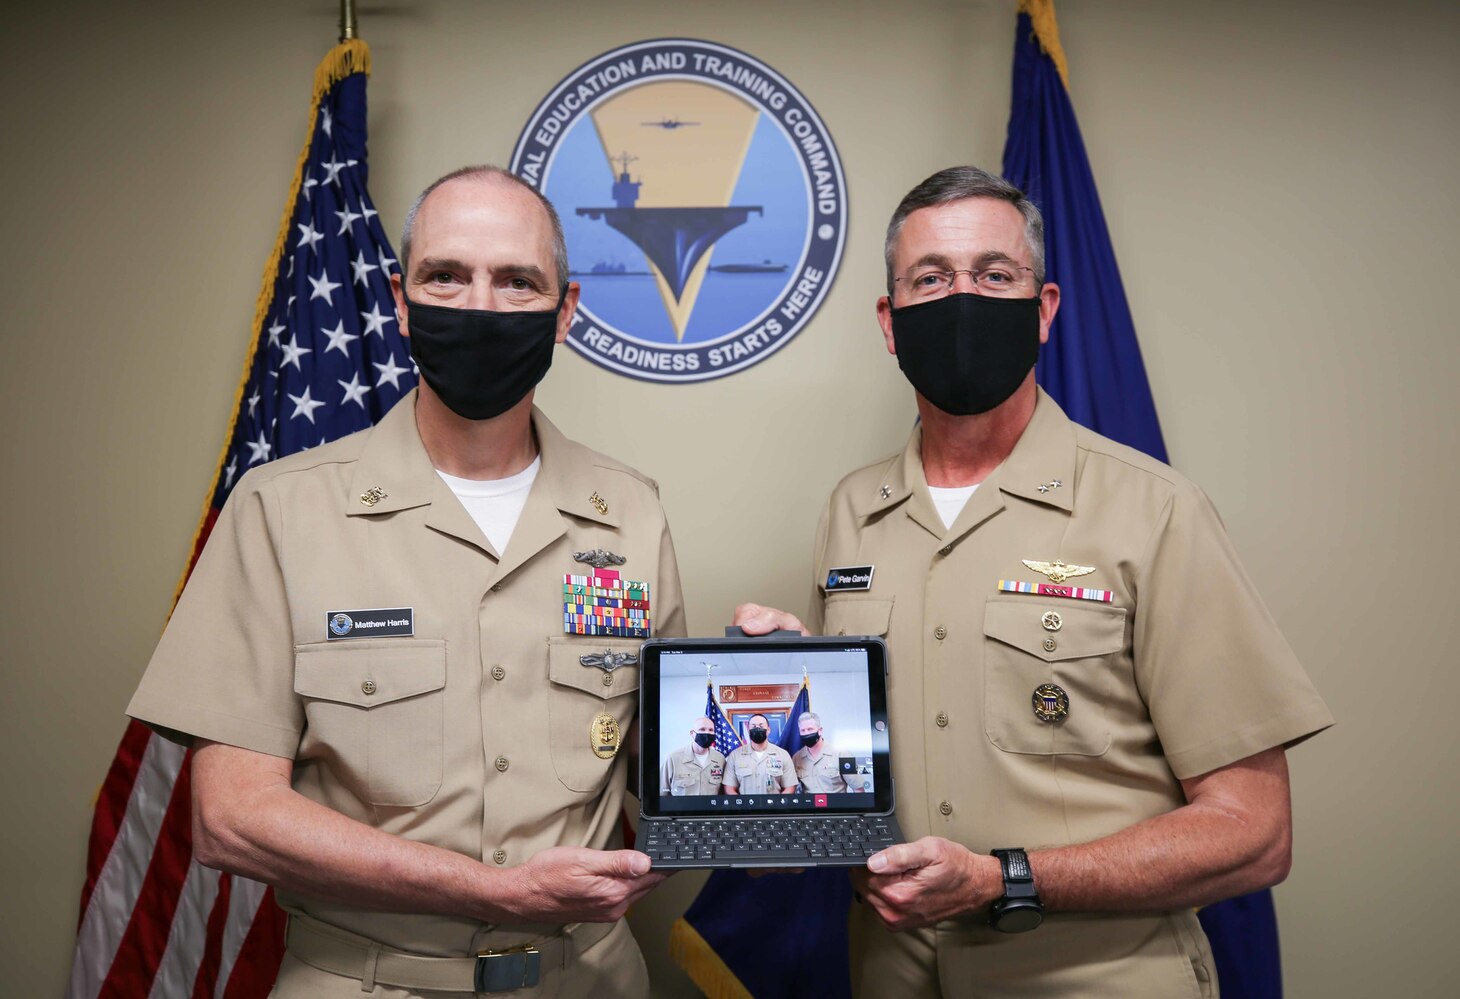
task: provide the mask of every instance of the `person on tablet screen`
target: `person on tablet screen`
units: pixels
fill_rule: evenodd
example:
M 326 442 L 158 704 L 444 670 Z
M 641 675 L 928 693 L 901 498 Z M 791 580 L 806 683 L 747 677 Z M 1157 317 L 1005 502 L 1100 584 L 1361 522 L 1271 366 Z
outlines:
M 725 772 L 726 757 L 715 747 L 715 731 L 713 722 L 707 717 L 701 716 L 690 729 L 691 743 L 669 754 L 661 768 L 660 796 L 714 795 L 719 793 Z
M 769 721 L 763 714 L 754 714 L 749 720 L 748 732 L 749 740 L 733 752 L 728 759 L 725 774 L 724 792 L 728 794 L 788 794 L 797 790 L 796 770 L 789 754 L 783 749 L 769 741 Z

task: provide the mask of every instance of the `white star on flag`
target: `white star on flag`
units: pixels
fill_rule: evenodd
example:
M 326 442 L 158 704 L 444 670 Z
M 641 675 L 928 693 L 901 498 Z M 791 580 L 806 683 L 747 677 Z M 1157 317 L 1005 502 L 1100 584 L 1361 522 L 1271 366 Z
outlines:
M 411 369 L 396 366 L 394 355 L 390 355 L 386 364 L 371 362 L 380 372 L 380 377 L 374 386 L 378 388 L 387 382 L 398 389 L 400 388 L 398 380 L 400 375 L 407 373 Z
M 312 188 L 318 185 L 319 181 L 312 177 L 306 177 L 302 186 L 302 191 L 306 201 L 310 201 L 312 194 Z
M 248 398 L 249 416 L 254 416 L 258 404 L 261 400 L 261 393 L 256 387 L 253 395 Z
M 353 272 L 353 279 L 355 283 L 368 285 L 367 277 L 369 272 L 380 268 L 375 264 L 367 263 L 365 260 L 363 250 L 360 250 L 356 259 L 351 264 Z
M 323 234 L 314 229 L 311 223 L 299 223 L 295 225 L 300 231 L 300 239 L 298 244 L 296 244 L 296 248 L 301 248 L 307 246 L 312 250 L 317 242 L 324 238 Z
M 331 135 L 332 131 L 332 116 L 327 106 L 321 106 L 322 124 L 322 128 L 326 135 Z
M 330 339 L 324 353 L 337 349 L 348 358 L 348 354 L 347 344 L 360 336 L 345 332 L 342 319 L 333 330 L 321 328 L 321 332 Z
M 289 394 L 289 399 L 297 405 L 290 418 L 296 418 L 302 415 L 306 417 L 310 423 L 314 423 L 314 410 L 327 404 L 325 402 L 312 400 L 310 387 L 306 385 L 304 393 L 300 396 Z
M 369 385 L 362 385 L 359 380 L 359 372 L 355 372 L 348 383 L 343 380 L 338 380 L 338 384 L 344 389 L 344 396 L 341 401 L 341 405 L 347 402 L 355 402 L 363 409 L 365 408 L 364 395 L 371 390 Z
M 326 271 L 322 268 L 319 278 L 307 277 L 313 289 L 310 297 L 311 301 L 317 298 L 322 298 L 332 304 L 331 293 L 343 285 L 330 281 Z
M 261 430 L 257 441 L 244 441 L 250 452 L 249 461 L 250 465 L 260 461 L 267 461 L 272 450 L 272 446 Z
M 349 230 L 351 225 L 354 221 L 363 217 L 361 214 L 350 211 L 348 204 L 343 212 L 337 211 L 333 213 L 340 219 L 341 225 L 337 235 L 343 235 Z
M 268 328 L 269 340 L 270 345 L 274 347 L 281 347 L 281 342 L 280 335 L 287 330 L 287 326 L 283 322 L 277 322 Z
M 280 370 L 291 363 L 296 369 L 302 371 L 300 360 L 302 355 L 313 352 L 311 348 L 302 347 L 297 344 L 297 335 L 291 337 L 291 341 L 287 344 L 282 345 L 283 357 L 279 365 Z
M 394 316 L 380 312 L 379 301 L 372 303 L 372 310 L 368 312 L 360 312 L 361 319 L 367 324 L 363 334 L 367 336 L 373 333 L 377 333 L 384 337 L 384 323 L 396 321 Z
M 323 179 L 322 183 L 327 183 L 334 182 L 338 187 L 339 183 L 338 174 L 345 168 L 347 164 L 339 162 L 332 157 L 330 160 L 322 164 L 328 175 Z
M 362 212 L 367 223 L 375 216 L 379 214 L 379 213 L 368 205 L 362 205 Z
M 232 458 L 226 466 L 224 470 L 225 473 L 224 490 L 231 488 L 234 476 L 236 475 L 238 457 L 235 453 Z

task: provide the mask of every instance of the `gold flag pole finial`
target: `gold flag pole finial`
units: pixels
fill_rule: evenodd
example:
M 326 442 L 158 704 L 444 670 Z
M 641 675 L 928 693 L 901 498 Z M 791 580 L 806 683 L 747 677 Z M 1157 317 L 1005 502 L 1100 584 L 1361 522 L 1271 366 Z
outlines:
M 1070 87 L 1067 60 L 1060 42 L 1054 7 L 1054 0 L 1019 0 L 1018 10 L 1030 16 L 1035 36 L 1039 42 L 1041 48 L 1053 61 L 1068 92 Z
M 339 42 L 343 43 L 358 37 L 356 12 L 354 0 L 341 0 L 339 25 L 340 29 Z

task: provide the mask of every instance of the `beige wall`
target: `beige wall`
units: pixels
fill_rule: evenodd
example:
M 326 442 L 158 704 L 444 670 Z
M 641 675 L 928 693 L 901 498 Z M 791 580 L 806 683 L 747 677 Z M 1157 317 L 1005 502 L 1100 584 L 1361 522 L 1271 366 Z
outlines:
M 1458 328 L 1446 304 L 1457 266 L 1460 14 L 1448 3 L 1065 2 L 1059 5 L 1075 96 L 1174 463 L 1212 493 L 1259 586 L 1341 722 L 1292 756 L 1297 834 L 1294 874 L 1277 893 L 1291 996 L 1440 995 L 1454 968 L 1448 923 L 1460 882 L 1453 827 L 1459 685 L 1454 636 Z M 258 283 L 305 126 L 311 69 L 333 39 L 332 3 L 49 4 L 6 14 L 0 45 L 5 322 L 0 338 L 0 622 L 4 635 L 0 735 L 9 817 L 0 831 L 0 961 L 7 995 L 58 994 L 67 972 L 92 799 L 123 727 L 121 712 L 163 623 L 227 419 Z M 504 160 L 533 105 L 572 66 L 616 44 L 677 33 L 746 48 L 788 76 L 815 103 L 839 145 L 850 187 L 851 233 L 843 270 L 817 320 L 783 351 L 745 373 L 688 388 L 631 382 L 563 352 L 538 398 L 565 430 L 657 475 L 677 538 L 694 633 L 713 634 L 748 596 L 801 609 L 813 518 L 836 477 L 897 447 L 914 415 L 907 388 L 881 347 L 870 308 L 880 282 L 880 227 L 900 194 L 933 169 L 960 160 L 998 166 L 1007 114 L 1013 1 L 791 4 L 450 4 L 363 4 L 362 33 L 373 44 L 371 189 L 390 229 L 423 182 L 465 161 Z M 647 429 L 631 442 L 573 411 L 585 397 L 627 403 Z M 665 926 L 694 885 L 685 876 L 639 914 L 642 926 Z

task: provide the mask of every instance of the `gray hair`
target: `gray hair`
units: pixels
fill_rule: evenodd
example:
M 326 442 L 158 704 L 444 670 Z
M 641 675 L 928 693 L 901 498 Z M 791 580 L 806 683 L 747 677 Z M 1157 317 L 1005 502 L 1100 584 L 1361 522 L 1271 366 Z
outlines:
M 553 258 L 557 282 L 560 286 L 567 282 L 569 273 L 566 244 L 561 221 L 553 205 L 536 189 L 509 171 L 493 165 L 475 165 L 459 168 L 439 178 L 424 189 L 413 202 L 406 214 L 400 241 L 400 261 L 403 273 L 408 273 L 415 226 L 420 208 L 429 195 L 447 182 L 462 178 L 495 179 L 514 184 L 531 193 L 544 208 L 550 221 L 553 237 Z
M 887 230 L 884 247 L 887 288 L 890 297 L 894 286 L 893 260 L 895 246 L 902 227 L 908 216 L 917 210 L 977 197 L 991 198 L 1009 202 L 1018 210 L 1025 222 L 1025 241 L 1030 254 L 1036 285 L 1042 286 L 1045 278 L 1044 222 L 1038 207 L 1024 196 L 1022 191 L 1001 177 L 974 166 L 958 166 L 942 170 L 930 176 L 905 195 L 894 212 Z
M 818 728 L 822 728 L 822 722 L 818 713 L 807 711 L 801 713 L 798 718 L 798 726 L 808 719 L 814 720 Z

